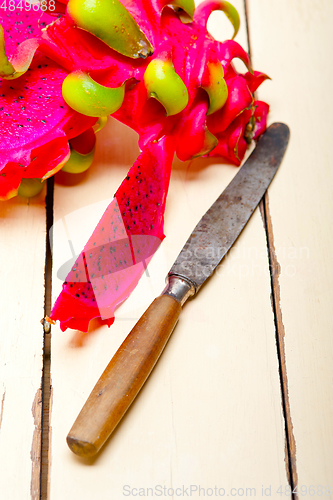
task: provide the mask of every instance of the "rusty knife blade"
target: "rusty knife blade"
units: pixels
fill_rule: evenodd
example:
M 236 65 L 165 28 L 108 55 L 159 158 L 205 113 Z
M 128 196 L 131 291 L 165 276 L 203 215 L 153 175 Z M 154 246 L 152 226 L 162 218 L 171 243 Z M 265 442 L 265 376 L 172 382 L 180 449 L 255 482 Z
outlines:
M 256 208 L 272 180 L 283 158 L 289 139 L 290 132 L 288 126 L 282 123 L 275 123 L 270 126 L 259 140 L 255 149 L 227 187 L 198 223 L 169 272 L 169 276 L 180 276 L 190 281 L 194 286 L 196 292 L 211 275 L 236 240 Z

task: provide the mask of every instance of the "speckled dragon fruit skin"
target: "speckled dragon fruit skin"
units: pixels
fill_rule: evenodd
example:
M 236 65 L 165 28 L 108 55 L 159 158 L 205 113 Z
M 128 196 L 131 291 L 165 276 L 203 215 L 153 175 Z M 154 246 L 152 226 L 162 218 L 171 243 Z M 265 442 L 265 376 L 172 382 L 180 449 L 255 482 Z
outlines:
M 140 155 L 117 191 L 113 200 L 108 207 L 67 277 L 62 290 L 52 309 L 51 318 L 60 321 L 61 329 L 74 328 L 87 332 L 90 319 L 96 317 L 106 319 L 109 326 L 113 323 L 115 310 L 130 294 L 137 284 L 152 256 L 165 236 L 163 232 L 163 218 L 173 156 L 172 145 L 168 144 L 173 138 L 165 138 L 156 143 L 150 143 Z
M 50 175 L 59 169 L 69 155 L 69 139 L 78 136 L 94 124 L 96 119 L 84 116 L 72 110 L 65 102 L 62 96 L 61 85 L 68 72 L 52 60 L 46 57 L 41 51 L 37 51 L 28 71 L 19 78 L 12 80 L 0 79 L 0 119 L 2 136 L 0 143 L 0 199 L 4 200 L 16 195 L 22 178 L 41 178 Z M 18 9 L 6 12 L 1 9 L 0 16 L 0 22 L 4 30 L 6 51 L 8 58 L 12 57 L 21 46 L 22 42 L 28 43 L 32 40 L 38 39 L 42 34 L 42 29 L 55 20 L 55 17 L 32 9 L 28 12 Z
M 178 7 L 190 6 L 192 0 L 174 0 L 172 8 L 166 0 L 121 0 L 121 4 L 126 8 L 146 37 L 152 48 L 142 57 L 130 57 L 109 46 L 87 29 L 78 27 L 72 10 L 83 4 L 83 0 L 71 0 L 65 11 L 68 0 L 61 0 L 57 5 L 58 19 L 45 29 L 39 39 L 39 50 L 64 72 L 73 75 L 89 75 L 97 84 L 109 89 L 125 86 L 124 102 L 111 114 L 117 119 L 138 132 L 141 152 L 66 279 L 63 288 L 51 312 L 51 319 L 60 321 L 61 329 L 74 328 L 87 331 L 91 319 L 102 316 L 110 326 L 114 320 L 114 310 L 131 292 L 136 285 L 147 263 L 163 238 L 163 218 L 172 162 L 175 153 L 183 161 L 200 156 L 221 156 L 236 165 L 240 165 L 248 144 L 265 130 L 268 105 L 254 99 L 254 91 L 268 77 L 263 73 L 252 71 L 247 53 L 233 39 L 222 42 L 215 41 L 206 28 L 208 17 L 213 10 L 228 8 L 229 3 L 222 0 L 207 0 L 198 6 L 190 23 L 184 23 Z M 169 112 L 166 101 L 154 97 L 147 75 L 153 61 L 171 65 L 175 74 L 186 88 L 187 98 L 185 104 L 175 111 Z M 218 70 L 227 90 L 227 100 L 214 108 L 214 94 L 218 89 L 213 76 Z M 232 63 L 233 58 L 240 58 L 249 70 L 243 74 L 238 73 Z M 140 257 L 134 253 L 136 249 L 141 251 Z

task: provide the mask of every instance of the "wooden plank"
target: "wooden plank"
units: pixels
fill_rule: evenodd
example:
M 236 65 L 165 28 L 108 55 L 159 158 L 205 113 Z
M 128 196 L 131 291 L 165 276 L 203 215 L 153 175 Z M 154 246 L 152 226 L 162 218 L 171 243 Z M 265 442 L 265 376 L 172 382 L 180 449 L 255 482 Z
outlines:
M 259 97 L 271 104 L 271 121 L 283 120 L 291 127 L 291 141 L 287 156 L 269 195 L 269 222 L 271 237 L 271 252 L 278 271 L 275 276 L 275 301 L 277 305 L 279 333 L 284 351 L 292 429 L 294 442 L 294 482 L 299 486 L 301 498 L 308 498 L 322 491 L 326 498 L 333 498 L 333 427 L 332 359 L 333 353 L 331 299 L 332 270 L 331 259 L 333 240 L 331 228 L 333 165 L 331 152 L 333 143 L 331 136 L 333 104 L 330 98 L 333 73 L 333 62 L 328 50 L 333 44 L 332 24 L 333 20 L 333 5 L 329 0 L 316 2 L 315 6 L 309 1 L 279 1 L 249 0 L 248 7 L 253 63 L 272 77 L 272 81 L 259 90 Z
M 93 496 L 101 500 L 119 498 L 130 492 L 140 494 L 135 488 L 153 489 L 171 494 L 170 488 L 185 488 L 195 498 L 199 497 L 199 488 L 224 488 L 227 496 L 235 488 L 255 488 L 257 497 L 261 495 L 263 487 L 276 491 L 280 485 L 286 486 L 284 426 L 281 404 L 274 321 L 270 300 L 270 284 L 265 233 L 259 210 L 254 216 L 221 268 L 194 301 L 188 303 L 162 357 L 145 387 L 101 454 L 94 460 L 79 459 L 67 449 L 65 438 L 80 409 L 107 363 L 154 296 L 162 291 L 166 273 L 198 220 L 238 171 L 234 167 L 220 164 L 214 160 L 199 160 L 184 164 L 175 160 L 168 199 L 165 222 L 166 238 L 139 285 L 132 298 L 119 308 L 115 324 L 109 329 L 95 324 L 88 335 L 73 331 L 61 332 L 57 325 L 53 328 L 51 373 L 53 390 L 51 426 L 50 499 L 85 500 Z M 55 184 L 55 216 L 53 294 L 54 300 L 61 289 L 61 282 L 56 276 L 57 271 L 70 254 L 69 246 L 60 242 L 87 229 L 87 236 L 78 235 L 75 241 L 85 240 L 98 218 L 81 223 L 77 232 L 74 222 L 81 218 L 70 213 L 112 196 L 138 154 L 135 134 L 111 119 L 106 128 L 100 133 L 96 163 L 81 183 L 71 187 Z M 232 30 L 222 15 L 217 15 L 210 25 L 216 36 L 231 37 Z M 246 36 L 243 4 L 241 0 L 235 3 L 241 15 L 243 28 L 237 39 L 246 46 Z M 102 210 L 101 205 L 87 211 Z
M 31 499 L 36 500 L 40 498 L 41 411 L 42 407 L 41 388 L 43 341 L 43 329 L 39 321 L 44 315 L 44 277 L 46 232 L 45 209 L 45 190 L 39 196 L 29 201 L 18 198 L 0 204 L 0 234 L 1 242 L 0 251 L 2 292 L 0 306 L 0 399 L 1 403 L 0 420 L 0 489 L 2 498 L 14 500 Z

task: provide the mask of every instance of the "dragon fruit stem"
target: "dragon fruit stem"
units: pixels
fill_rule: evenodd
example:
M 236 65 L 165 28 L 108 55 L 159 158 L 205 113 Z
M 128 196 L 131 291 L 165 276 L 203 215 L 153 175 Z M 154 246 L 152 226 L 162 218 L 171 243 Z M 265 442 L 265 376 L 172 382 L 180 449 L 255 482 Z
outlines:
M 120 53 L 131 58 L 145 58 L 153 53 L 153 49 L 150 43 L 132 16 L 119 0 L 91 0 L 87 1 L 77 0 L 69 0 L 67 7 L 67 14 L 72 20 L 76 26 L 91 33 L 104 42 L 111 48 Z
M 212 62 L 207 64 L 207 68 L 208 78 L 202 82 L 202 88 L 208 93 L 210 104 L 208 109 L 207 116 L 217 111 L 223 107 L 228 97 L 228 88 L 226 83 L 224 79 L 224 71 L 221 63 L 218 61 L 215 63 Z
M 193 0 L 175 0 L 171 1 L 167 0 L 164 0 L 163 3 L 165 5 L 172 5 L 172 6 L 185 12 L 189 17 L 192 21 L 195 10 L 195 5 Z
M 210 14 L 214 11 L 219 10 L 224 12 L 232 24 L 234 28 L 234 33 L 232 38 L 234 38 L 238 32 L 240 24 L 240 18 L 238 12 L 234 6 L 227 1 L 223 0 L 206 0 L 197 7 L 195 11 L 194 19 L 197 23 L 203 27 L 206 27 Z
M 17 78 L 24 74 L 29 68 L 36 51 L 39 46 L 39 42 L 37 39 L 33 39 L 27 40 L 21 43 L 18 47 L 16 53 L 12 56 L 11 61 L 8 60 L 5 49 L 4 30 L 0 23 L 0 77 L 8 80 L 12 80 Z
M 0 75 L 2 78 L 6 78 L 8 76 L 12 75 L 15 71 L 14 67 L 12 65 L 8 60 L 6 55 L 5 48 L 4 32 L 3 28 L 0 23 Z
M 170 58 L 159 57 L 161 58 L 156 58 L 149 63 L 144 74 L 144 83 L 150 97 L 156 98 L 164 107 L 166 110 L 167 116 L 171 116 L 181 112 L 188 104 L 189 98 L 187 89 L 184 83 L 180 77 L 176 72 L 172 62 Z
M 65 78 L 62 87 L 62 91 L 63 97 L 67 104 L 74 110 L 87 116 L 96 117 L 104 117 L 113 113 L 119 109 L 123 103 L 125 91 L 124 85 L 116 88 L 112 88 L 103 86 L 94 81 L 88 74 L 79 70 L 71 73 Z
M 22 179 L 21 183 L 18 189 L 18 195 L 19 195 L 26 198 L 31 198 L 38 195 L 42 190 L 44 186 L 44 182 L 37 178 L 32 178 L 34 179 Z

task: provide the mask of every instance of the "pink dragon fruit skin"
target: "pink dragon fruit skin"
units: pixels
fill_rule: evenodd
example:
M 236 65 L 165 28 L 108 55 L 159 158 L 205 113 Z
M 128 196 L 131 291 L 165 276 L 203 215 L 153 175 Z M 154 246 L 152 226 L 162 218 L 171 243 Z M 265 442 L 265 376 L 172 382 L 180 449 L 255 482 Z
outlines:
M 65 102 L 62 96 L 61 89 L 62 82 L 68 73 L 54 62 L 43 55 L 34 44 L 33 49 L 34 57 L 28 71 L 17 79 L 0 79 L 0 106 L 1 128 L 3 134 L 0 145 L 0 199 L 5 200 L 16 195 L 22 178 L 46 178 L 56 172 L 68 158 L 70 153 L 68 140 L 81 134 L 95 123 L 96 119 L 81 115 L 71 109 Z M 29 46 L 30 41 L 34 42 L 42 35 L 42 30 L 48 23 L 53 22 L 56 18 L 45 13 L 32 10 L 28 12 L 19 9 L 0 14 L 0 22 L 4 31 L 6 54 L 9 59 L 13 58 L 23 45 Z
M 68 0 L 61 0 L 55 4 L 60 17 L 45 29 L 38 40 L 39 52 L 46 56 L 65 73 L 87 75 L 104 88 L 125 88 L 124 100 L 112 116 L 139 132 L 140 154 L 68 275 L 51 313 L 51 321 L 60 320 L 61 329 L 74 328 L 87 331 L 91 318 L 103 317 L 110 326 L 114 320 L 114 310 L 131 292 L 136 285 L 147 263 L 163 238 L 163 218 L 173 156 L 175 152 L 182 161 L 198 156 L 222 156 L 236 165 L 240 164 L 246 150 L 247 143 L 265 130 L 268 105 L 254 100 L 253 92 L 267 77 L 264 73 L 252 72 L 247 53 L 233 40 L 217 43 L 206 30 L 207 19 L 213 10 L 222 9 L 233 22 L 236 33 L 239 23 L 232 5 L 222 0 L 206 0 L 194 11 L 193 0 L 120 0 L 123 5 L 139 26 L 153 49 L 141 57 L 124 55 L 120 50 L 107 45 L 100 34 L 82 24 L 82 29 L 72 15 L 75 10 L 88 5 L 81 0 L 70 0 L 65 15 L 63 10 Z M 187 96 L 179 110 L 169 112 L 161 84 L 157 83 L 161 90 L 160 94 L 148 87 L 146 75 L 151 71 L 153 61 L 168 65 L 168 71 L 175 81 L 180 78 Z M 232 64 L 234 57 L 241 58 L 250 71 L 244 74 L 237 73 Z M 185 23 L 179 9 L 184 8 L 192 19 Z M 116 23 L 105 9 L 105 18 L 109 27 Z M 62 76 L 52 84 L 58 93 Z M 118 6 L 119 0 L 105 0 L 105 4 Z M 8 175 L 15 170 L 9 162 Z M 223 88 L 227 93 L 223 99 Z
M 82 252 L 77 258 L 63 285 L 63 289 L 52 310 L 51 319 L 60 321 L 61 329 L 74 328 L 87 332 L 90 319 L 97 317 L 105 318 L 109 326 L 114 322 L 114 309 L 126 299 L 137 284 L 151 258 L 164 238 L 163 227 L 163 219 L 173 157 L 172 138 L 164 138 L 157 142 L 151 142 L 140 155 L 117 191 L 114 199 L 108 207 Z

